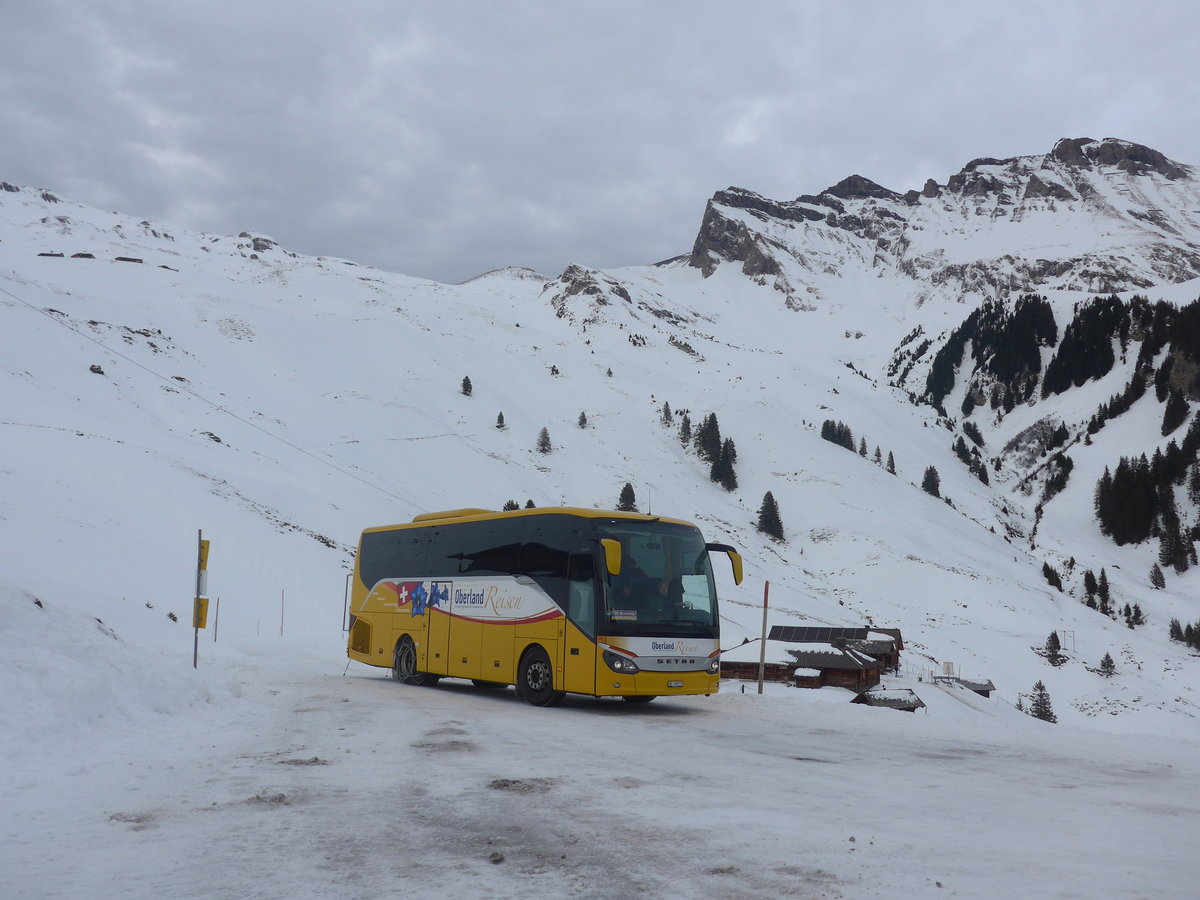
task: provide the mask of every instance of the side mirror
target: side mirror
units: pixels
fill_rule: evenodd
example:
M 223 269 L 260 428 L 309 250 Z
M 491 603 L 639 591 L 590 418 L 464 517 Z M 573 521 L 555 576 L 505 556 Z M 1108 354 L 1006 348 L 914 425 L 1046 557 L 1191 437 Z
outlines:
M 622 563 L 622 554 L 620 542 L 614 539 L 608 538 L 601 538 L 600 543 L 604 552 L 607 571 L 611 575 L 616 576 L 620 574 Z
M 732 547 L 725 544 L 710 543 L 705 545 L 708 552 L 725 552 L 730 561 L 733 573 L 735 584 L 740 584 L 743 579 L 743 564 L 741 555 Z

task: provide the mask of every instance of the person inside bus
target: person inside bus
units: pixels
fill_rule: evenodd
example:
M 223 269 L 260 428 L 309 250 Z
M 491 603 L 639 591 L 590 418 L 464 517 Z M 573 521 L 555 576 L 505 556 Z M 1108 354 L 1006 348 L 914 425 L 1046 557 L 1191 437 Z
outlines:
M 615 605 L 644 611 L 650 604 L 652 598 L 665 594 L 665 586 L 661 580 L 654 578 L 647 573 L 632 554 L 625 552 L 620 574 L 614 578 Z
M 631 554 L 626 554 L 621 573 L 618 577 L 615 593 L 617 600 L 616 605 L 636 610 L 640 613 L 656 612 L 660 614 L 669 615 L 684 607 L 682 580 L 678 575 L 668 580 L 649 575 Z

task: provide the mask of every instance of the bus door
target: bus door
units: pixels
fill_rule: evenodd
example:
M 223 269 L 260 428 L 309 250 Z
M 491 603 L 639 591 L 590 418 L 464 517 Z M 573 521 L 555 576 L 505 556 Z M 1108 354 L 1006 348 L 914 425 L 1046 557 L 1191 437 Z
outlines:
M 441 528 L 428 531 L 429 543 L 426 572 L 432 576 L 429 581 L 424 582 L 423 613 L 427 652 L 427 661 L 421 670 L 440 675 L 449 674 L 450 598 L 452 591 L 452 577 L 447 577 L 447 572 L 456 572 L 458 563 L 454 561 L 449 569 L 446 557 L 446 530 Z
M 486 626 L 479 621 L 480 607 L 476 605 L 455 604 L 451 602 L 449 609 L 450 614 L 439 616 L 446 622 L 451 633 L 450 640 L 447 674 L 454 677 L 474 679 L 488 679 L 488 674 L 482 671 L 483 633 Z
M 598 582 L 593 552 L 590 548 L 571 553 L 568 564 L 568 585 L 566 603 L 567 620 L 565 624 L 563 638 L 560 642 L 560 664 L 563 675 L 562 690 L 592 695 L 596 693 L 596 675 L 597 649 L 595 641 Z

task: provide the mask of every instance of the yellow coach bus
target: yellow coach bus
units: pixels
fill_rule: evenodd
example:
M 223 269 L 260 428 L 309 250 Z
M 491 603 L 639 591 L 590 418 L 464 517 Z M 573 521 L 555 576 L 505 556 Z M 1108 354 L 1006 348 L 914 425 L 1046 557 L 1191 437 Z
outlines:
M 729 545 L 706 543 L 697 527 L 684 521 L 640 514 L 568 508 L 535 508 L 508 512 L 468 509 L 418 515 L 411 523 L 366 529 L 359 542 L 352 585 L 348 655 L 352 660 L 392 669 L 393 678 L 405 684 L 433 685 L 442 677 L 465 678 L 482 687 L 513 685 L 528 702 L 542 707 L 557 704 L 567 692 L 645 702 L 662 695 L 713 694 L 719 689 L 719 614 L 710 554 L 727 554 L 737 584 L 742 580 L 742 557 Z

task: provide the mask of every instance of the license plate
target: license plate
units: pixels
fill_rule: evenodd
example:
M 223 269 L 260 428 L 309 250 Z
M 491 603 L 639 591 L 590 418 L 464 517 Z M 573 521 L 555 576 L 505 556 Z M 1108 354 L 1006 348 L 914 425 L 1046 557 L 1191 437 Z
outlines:
M 668 688 L 682 688 L 684 684 L 683 681 L 668 681 L 667 684 Z

